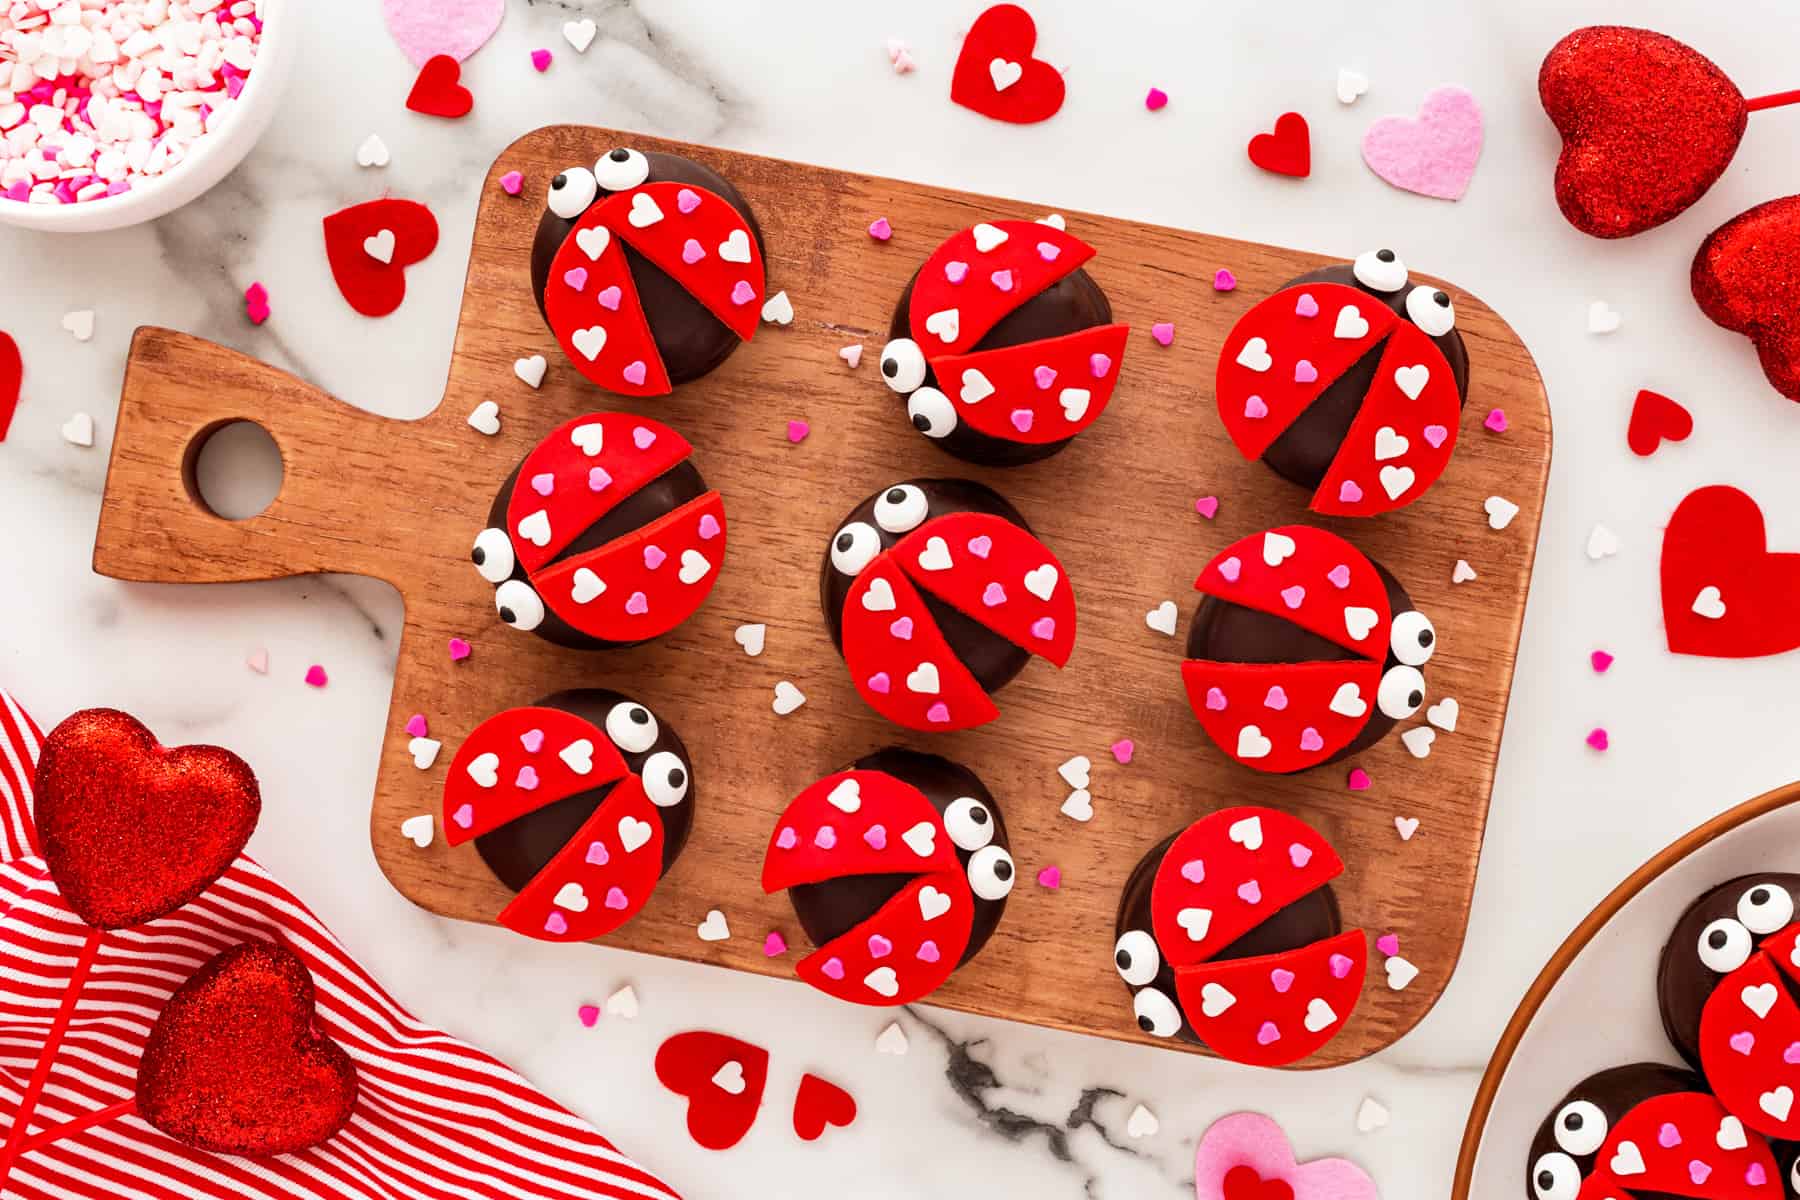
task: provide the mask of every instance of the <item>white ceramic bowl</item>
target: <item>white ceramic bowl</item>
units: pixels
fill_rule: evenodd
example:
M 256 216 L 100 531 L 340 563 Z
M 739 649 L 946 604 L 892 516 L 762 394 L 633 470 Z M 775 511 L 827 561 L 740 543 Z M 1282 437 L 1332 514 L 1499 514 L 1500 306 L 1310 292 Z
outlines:
M 32 204 L 0 199 L 0 224 L 48 232 L 86 232 L 116 229 L 152 220 L 180 207 L 215 185 L 242 161 L 273 120 L 301 43 L 299 24 L 308 8 L 304 0 L 262 0 L 261 11 L 264 24 L 256 63 L 248 75 L 230 120 L 219 130 L 200 139 L 191 155 L 168 173 L 149 181 L 133 180 L 132 190 L 119 195 L 73 204 Z

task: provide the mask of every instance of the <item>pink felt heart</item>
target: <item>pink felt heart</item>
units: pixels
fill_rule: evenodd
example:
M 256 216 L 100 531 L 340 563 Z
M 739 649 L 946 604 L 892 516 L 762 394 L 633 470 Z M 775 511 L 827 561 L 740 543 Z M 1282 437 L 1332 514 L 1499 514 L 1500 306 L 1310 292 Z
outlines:
M 1394 115 L 1376 120 L 1365 133 L 1362 145 L 1363 158 L 1373 172 L 1395 187 L 1436 198 L 1458 200 L 1467 190 L 1484 144 L 1482 113 L 1472 94 L 1460 87 L 1440 87 L 1426 94 L 1417 117 Z
M 1379 1200 L 1374 1181 L 1359 1167 L 1344 1159 L 1328 1158 L 1298 1164 L 1285 1133 L 1275 1121 L 1258 1113 L 1240 1112 L 1220 1119 L 1207 1129 L 1200 1140 L 1194 1167 L 1197 1200 L 1224 1200 L 1228 1195 L 1225 1179 L 1235 1171 L 1240 1173 L 1234 1184 L 1248 1177 L 1245 1167 L 1265 1182 L 1285 1183 L 1294 1200 Z
M 438 54 L 448 55 L 460 61 L 472 54 L 490 39 L 500 24 L 504 11 L 504 0 L 383 0 L 382 7 L 389 32 L 408 59 L 417 67 Z

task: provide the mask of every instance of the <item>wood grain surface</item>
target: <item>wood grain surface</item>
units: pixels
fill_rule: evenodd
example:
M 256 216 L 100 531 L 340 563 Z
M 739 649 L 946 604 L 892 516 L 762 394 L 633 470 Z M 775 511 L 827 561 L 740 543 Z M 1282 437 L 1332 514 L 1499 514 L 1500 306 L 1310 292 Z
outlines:
M 945 236 L 982 218 L 1043 216 L 1047 208 L 616 132 L 566 125 L 533 131 L 504 152 L 485 181 L 446 394 L 432 414 L 409 423 L 365 415 L 260 362 L 166 329 L 139 330 L 128 367 L 93 565 L 109 577 L 162 582 L 244 581 L 327 571 L 377 576 L 401 591 L 407 615 L 370 827 L 378 862 L 400 892 L 438 914 L 489 921 L 509 897 L 470 846 L 417 849 L 399 833 L 405 817 L 438 810 L 444 772 L 462 738 L 484 717 L 562 688 L 601 684 L 638 697 L 681 732 L 693 754 L 698 819 L 691 843 L 640 917 L 608 939 L 622 947 L 788 978 L 804 944 L 785 897 L 760 894 L 760 858 L 777 812 L 810 781 L 885 743 L 923 746 L 973 766 L 1000 800 L 1022 875 L 996 937 L 931 1000 L 945 1007 L 1171 1048 L 1140 1033 L 1110 961 L 1116 900 L 1125 878 L 1147 848 L 1203 812 L 1251 801 L 1293 811 L 1321 828 L 1348 864 L 1336 886 L 1346 920 L 1375 934 L 1394 932 L 1422 974 L 1404 991 L 1389 990 L 1377 957 L 1361 1003 L 1342 1034 L 1303 1067 L 1348 1062 L 1387 1046 L 1418 1022 L 1441 993 L 1461 951 L 1537 536 L 1552 441 L 1546 397 L 1528 352 L 1494 312 L 1450 284 L 1473 369 L 1457 452 L 1446 474 L 1420 503 L 1370 522 L 1322 521 L 1390 568 L 1437 626 L 1440 650 L 1426 670 L 1431 699 L 1456 697 L 1461 721 L 1419 762 L 1392 736 L 1351 762 L 1283 778 L 1250 773 L 1212 747 L 1188 710 L 1178 675 L 1182 644 L 1146 628 L 1145 611 L 1174 598 L 1186 633 L 1198 570 L 1226 542 L 1275 524 L 1307 520 L 1304 493 L 1236 454 L 1213 410 L 1212 379 L 1219 346 L 1238 315 L 1291 278 L 1328 261 L 1311 254 L 1068 211 L 1068 230 L 1099 250 L 1089 269 L 1133 332 L 1113 407 L 1061 456 L 1018 470 L 967 469 L 914 432 L 874 367 L 895 301 L 913 270 Z M 830 534 L 860 499 L 901 478 L 950 475 L 976 477 L 1011 498 L 1068 568 L 1079 604 L 1080 635 L 1066 671 L 1036 661 L 997 697 L 1002 717 L 983 729 L 932 737 L 891 728 L 859 701 L 819 617 L 817 573 Z M 621 143 L 690 155 L 731 178 L 755 208 L 767 238 L 770 290 L 786 289 L 798 315 L 790 328 L 765 327 L 717 372 L 656 401 L 600 395 L 563 360 L 529 295 L 528 249 L 549 176 Z M 467 554 L 500 481 L 551 427 L 602 407 L 650 414 L 679 428 L 731 515 L 727 567 L 698 616 L 658 643 L 602 655 L 565 651 L 503 626 Z M 283 453 L 285 481 L 264 514 L 232 523 L 209 513 L 192 482 L 192 460 L 209 432 L 238 418 L 264 425 Z M 1077 752 L 1093 759 L 1094 820 L 1083 826 L 1058 813 L 1067 792 L 1055 768 Z M 421 711 L 446 747 L 432 770 L 413 767 L 402 723 Z M 537 393 L 514 378 L 513 360 L 538 352 L 552 365 Z M 732 642 L 735 626 L 767 622 L 767 652 L 752 660 Z M 1482 502 L 1497 493 L 1522 506 L 1509 529 L 1490 530 Z M 489 439 L 465 423 L 484 399 L 500 402 L 503 430 Z M 796 682 L 808 703 L 785 719 L 770 710 L 779 679 Z M 703 944 L 694 928 L 714 906 L 729 917 L 731 940 Z M 782 928 L 796 948 L 770 960 L 761 947 L 766 931 Z M 506 197 L 496 179 L 515 168 L 526 176 L 525 198 Z M 1136 759 L 1120 767 L 1106 749 L 1121 736 L 1136 741 Z M 877 214 L 891 219 L 893 240 L 877 244 L 864 230 Z M 797 447 L 784 436 L 788 419 L 808 419 L 813 434 Z M 453 664 L 445 647 L 453 635 L 474 643 L 473 657 Z M 1237 274 L 1237 290 L 1218 294 L 1210 281 L 1221 265 Z M 1346 790 L 1351 764 L 1374 777 L 1370 791 Z M 1195 497 L 1220 496 L 1217 520 L 1196 516 Z M 1060 891 L 1033 882 L 1047 864 L 1063 868 Z M 1172 347 L 1150 340 L 1153 321 L 1176 324 Z M 851 371 L 836 351 L 861 341 L 863 366 Z M 1478 580 L 1451 585 L 1456 559 L 1474 564 Z M 1494 406 L 1511 422 L 1502 436 L 1481 427 Z M 1418 817 L 1419 833 L 1403 844 L 1393 819 Z

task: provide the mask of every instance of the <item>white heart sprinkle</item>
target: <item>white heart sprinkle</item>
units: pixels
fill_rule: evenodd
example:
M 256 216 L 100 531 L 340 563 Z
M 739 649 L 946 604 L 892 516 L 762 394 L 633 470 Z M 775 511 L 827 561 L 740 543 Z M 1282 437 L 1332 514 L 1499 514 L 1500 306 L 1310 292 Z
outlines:
M 1409 399 L 1417 400 L 1431 378 L 1429 368 L 1423 364 L 1416 364 L 1395 369 L 1394 378 L 1397 386 Z
M 782 680 L 775 685 L 772 709 L 778 716 L 790 715 L 805 703 L 806 697 L 794 684 L 786 680 Z
M 1367 335 L 1370 329 L 1368 322 L 1361 314 L 1359 307 L 1355 305 L 1347 305 L 1338 311 L 1334 327 L 1334 337 L 1338 339 L 1352 340 L 1359 339 Z
M 1205 940 L 1210 930 L 1210 926 L 1213 916 L 1211 910 L 1203 907 L 1187 907 L 1178 911 L 1177 924 L 1183 929 L 1190 940 L 1194 942 L 1201 942 Z
M 596 23 L 590 19 L 585 18 L 565 22 L 562 28 L 563 36 L 578 53 L 585 53 L 595 38 L 597 31 Z
M 952 308 L 928 314 L 925 325 L 927 331 L 934 334 L 945 344 L 953 344 L 958 338 L 960 330 L 960 314 L 958 309 Z
M 1459 559 L 1454 566 L 1452 574 L 1452 582 L 1458 584 L 1474 580 L 1479 577 L 1470 564 L 1465 560 Z
M 627 814 L 618 821 L 617 829 L 621 843 L 626 853 L 632 853 L 641 848 L 650 841 L 654 831 L 652 826 L 647 822 Z
M 1092 819 L 1093 813 L 1091 793 L 1085 789 L 1077 789 L 1066 798 L 1060 809 L 1061 813 L 1078 822 L 1084 823 Z
M 400 828 L 402 835 L 411 841 L 417 848 L 422 849 L 429 847 L 435 835 L 435 826 L 433 816 L 428 813 L 421 813 L 407 819 L 401 823 Z
M 1328 706 L 1332 712 L 1354 719 L 1361 718 L 1368 710 L 1368 703 L 1361 698 L 1359 685 L 1351 681 L 1339 685 Z
M 1267 372 L 1272 366 L 1272 358 L 1268 351 L 1267 341 L 1261 337 L 1252 337 L 1245 343 L 1235 360 L 1238 364 L 1256 372 Z
M 1715 1136 L 1715 1143 L 1722 1150 L 1729 1152 L 1744 1149 L 1747 1145 L 1747 1138 L 1744 1127 L 1739 1119 L 1728 1114 L 1721 1121 Z
M 1487 514 L 1490 527 L 1495 530 L 1504 530 L 1520 511 L 1518 505 L 1498 495 L 1487 497 L 1483 507 Z
M 838 356 L 853 370 L 859 366 L 863 350 L 863 346 L 859 343 L 842 347 L 838 352 Z
M 1263 827 L 1259 816 L 1251 816 L 1238 820 L 1228 827 L 1228 839 L 1235 844 L 1239 844 L 1253 852 L 1260 850 L 1264 842 Z
M 1790 1087 L 1782 1085 L 1770 1092 L 1764 1093 L 1759 1097 L 1759 1108 L 1777 1121 L 1785 1122 L 1790 1114 L 1794 1099 L 1794 1093 Z
M 1706 585 L 1697 594 L 1691 606 L 1693 612 L 1706 619 L 1715 620 L 1722 618 L 1728 612 L 1719 587 L 1712 585 Z
M 716 942 L 727 940 L 731 936 L 729 926 L 724 914 L 719 909 L 712 909 L 706 914 L 705 918 L 697 928 L 697 934 L 701 941 Z
M 1620 548 L 1620 543 L 1616 535 L 1603 524 L 1596 524 L 1590 533 L 1586 546 L 1586 553 L 1589 558 L 1596 561 L 1616 554 Z
M 751 657 L 760 656 L 765 648 L 766 636 L 766 625 L 761 623 L 739 625 L 734 632 L 734 641 Z
M 1384 461 L 1403 456 L 1411 446 L 1408 438 L 1398 434 L 1391 426 L 1384 426 L 1377 430 L 1374 448 L 1374 456 L 1377 461 Z
M 94 309 L 69 311 L 61 318 L 61 327 L 73 335 L 77 341 L 85 343 L 92 339 L 95 328 L 96 315 Z
M 642 191 L 633 194 L 628 220 L 634 228 L 645 228 L 659 222 L 665 217 L 654 198 Z
M 356 152 L 356 162 L 363 167 L 386 167 L 390 161 L 390 153 L 386 144 L 377 134 L 371 133 L 359 146 Z
M 1429 723 L 1447 732 L 1454 732 L 1460 711 L 1458 702 L 1453 698 L 1447 697 L 1427 709 L 1426 718 Z
M 1153 1136 L 1159 1132 L 1160 1124 L 1157 1118 L 1147 1107 L 1140 1103 L 1134 1109 L 1128 1118 L 1127 1127 L 1128 1137 L 1140 1138 Z
M 1631 1176 L 1643 1173 L 1646 1168 L 1639 1148 L 1631 1140 L 1624 1140 L 1617 1145 L 1615 1154 L 1607 1166 L 1612 1173 L 1620 1176 Z
M 918 857 L 929 858 L 934 853 L 936 828 L 931 822 L 921 821 L 902 833 L 902 840 Z
M 396 234 L 390 229 L 382 229 L 364 239 L 363 246 L 365 253 L 371 258 L 386 265 L 391 264 L 396 246 Z
M 592 763 L 593 743 L 588 739 L 582 738 L 570 743 L 558 752 L 558 756 L 576 775 L 585 776 L 592 771 Z
M 542 508 L 534 511 L 519 521 L 516 530 L 519 536 L 541 548 L 548 545 L 552 535 L 548 512 Z
M 1086 755 L 1077 755 L 1062 763 L 1057 769 L 1058 774 L 1072 788 L 1087 788 L 1091 781 L 1091 761 Z
M 1071 422 L 1079 421 L 1087 412 L 1091 399 L 1091 393 L 1088 389 L 1066 388 L 1059 393 L 1059 403 L 1063 411 L 1065 419 Z
M 1145 617 L 1145 624 L 1152 630 L 1171 637 L 1175 636 L 1178 620 L 1178 608 L 1173 600 L 1164 600 L 1155 608 L 1148 611 Z
M 791 324 L 794 318 L 794 311 L 785 289 L 768 298 L 762 307 L 761 316 L 764 322 L 785 326 Z
M 564 884 L 553 897 L 553 906 L 577 913 L 585 912 L 589 906 L 589 900 L 579 882 L 571 881 Z
M 1407 729 L 1401 736 L 1401 741 L 1410 754 L 1417 759 L 1424 759 L 1430 754 L 1436 737 L 1436 731 L 1430 727 L 1421 725 Z
M 718 244 L 717 251 L 721 260 L 741 265 L 751 262 L 751 245 L 749 237 L 745 230 L 740 228 L 732 230 L 725 240 Z
M 953 904 L 949 895 L 931 885 L 927 885 L 919 892 L 918 901 L 922 919 L 927 922 L 934 921 L 947 913 Z
M 1036 222 L 1056 229 L 1060 231 L 1066 231 L 1066 222 L 1063 216 L 1057 213 L 1051 213 L 1036 220 Z
M 1347 631 L 1354 640 L 1360 641 L 1367 637 L 1379 620 L 1379 615 L 1375 610 L 1362 606 L 1349 606 L 1344 609 L 1343 615 Z
M 604 1006 L 607 1014 L 629 1020 L 637 1017 L 639 1013 L 639 1005 L 635 991 L 629 984 L 620 988 L 607 998 Z
M 1418 977 L 1419 969 L 1408 960 L 1397 955 L 1386 958 L 1384 966 L 1389 988 L 1396 991 L 1403 990 Z
M 598 325 L 575 330 L 569 337 L 575 349 L 588 361 L 594 361 L 605 345 L 607 340 L 606 329 Z
M 1023 73 L 1022 64 L 999 57 L 994 57 L 989 64 L 989 75 L 996 92 L 1002 92 L 1019 81 Z
M 1621 326 L 1622 316 L 1604 300 L 1594 300 L 1589 304 L 1587 323 L 1588 331 L 1593 334 L 1607 334 L 1615 331 Z
M 1291 537 L 1271 530 L 1264 535 L 1263 546 L 1263 557 L 1266 564 L 1271 567 L 1277 567 L 1296 551 L 1296 543 Z
M 722 1091 L 734 1096 L 743 1094 L 747 1087 L 742 1064 L 735 1060 L 724 1063 L 712 1076 L 711 1082 Z
M 1416 481 L 1416 475 L 1412 468 L 1389 465 L 1381 468 L 1378 475 L 1381 486 L 1390 499 L 1396 500 L 1410 489 Z
M 883 578 L 877 577 L 871 580 L 860 601 L 866 610 L 872 612 L 893 611 L 896 607 L 896 600 L 890 584 Z
M 909 1045 L 905 1032 L 897 1022 L 891 1022 L 877 1037 L 875 1044 L 878 1053 L 896 1056 L 903 1056 L 907 1053 Z
M 906 678 L 907 688 L 914 693 L 928 695 L 937 695 L 940 689 L 940 675 L 934 663 L 922 662 Z
M 891 967 L 885 966 L 876 969 L 865 976 L 863 981 L 865 985 L 880 996 L 890 999 L 898 995 L 899 988 L 896 971 Z
M 1401 817 L 1395 817 L 1394 822 L 1397 833 L 1403 842 L 1410 841 L 1417 831 L 1420 825 L 1419 818 Z
M 928 572 L 936 572 L 948 570 L 954 565 L 945 539 L 939 536 L 930 536 L 927 541 L 925 548 L 918 557 L 918 564 L 921 569 Z
M 414 764 L 419 770 L 426 770 L 434 765 L 442 746 L 441 741 L 422 736 L 415 736 L 408 742 L 408 750 Z
M 584 605 L 599 597 L 607 590 L 607 585 L 591 568 L 581 567 L 574 572 L 571 579 L 571 599 L 575 604 Z
M 68 444 L 86 448 L 94 446 L 95 436 L 95 426 L 92 416 L 85 412 L 76 412 L 60 428 L 61 435 Z
M 960 397 L 964 403 L 975 404 L 993 394 L 995 389 L 990 380 L 979 370 L 968 367 L 962 374 Z
M 1227 1011 L 1236 1003 L 1236 996 L 1220 984 L 1209 982 L 1202 987 L 1202 1012 L 1205 1017 L 1215 1018 Z
M 1741 990 L 1740 996 L 1743 1003 L 1758 1019 L 1766 1018 L 1779 996 L 1775 984 L 1765 983 L 1760 985 L 1746 986 Z
M 488 752 L 479 755 L 468 763 L 465 769 L 470 778 L 479 786 L 489 790 L 497 785 L 499 760 L 497 753 Z
M 1337 1015 L 1328 1003 L 1321 998 L 1315 997 L 1310 1001 L 1303 1020 L 1303 1025 L 1309 1032 L 1318 1033 L 1329 1027 L 1338 1020 Z M 1385 1110 L 1382 1121 L 1385 1125 Z
M 711 571 L 711 563 L 696 550 L 688 549 L 683 551 L 677 578 L 682 584 L 691 585 L 697 582 Z
M 975 225 L 972 232 L 977 251 L 981 253 L 988 253 L 1007 241 L 1009 236 L 1006 232 L 991 224 L 983 222 Z
M 540 354 L 516 359 L 513 365 L 514 375 L 533 389 L 540 388 L 547 371 L 547 359 Z
M 828 802 L 846 814 L 857 812 L 861 806 L 860 784 L 858 780 L 851 778 L 840 781 L 827 795 Z
M 588 457 L 595 457 L 602 451 L 604 444 L 604 426 L 596 422 L 577 426 L 571 432 L 571 442 Z
M 1059 576 L 1057 569 L 1051 564 L 1045 563 L 1026 573 L 1023 580 L 1026 590 L 1039 599 L 1046 602 L 1050 601 L 1055 592 Z
M 1347 68 L 1340 68 L 1336 88 L 1336 96 L 1342 104 L 1352 104 L 1361 96 L 1367 92 L 1370 85 L 1367 77 L 1360 73 Z
M 611 233 L 606 226 L 597 225 L 578 230 L 575 238 L 578 248 L 592 261 L 597 261 L 605 251 L 610 243 Z

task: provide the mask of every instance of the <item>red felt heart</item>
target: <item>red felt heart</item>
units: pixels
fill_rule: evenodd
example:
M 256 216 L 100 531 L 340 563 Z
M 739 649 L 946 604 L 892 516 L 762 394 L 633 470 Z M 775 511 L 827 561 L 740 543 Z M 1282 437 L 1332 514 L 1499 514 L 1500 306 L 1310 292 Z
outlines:
M 1253 164 L 1267 171 L 1293 177 L 1304 178 L 1310 174 L 1310 150 L 1309 127 L 1304 117 L 1295 112 L 1288 112 L 1278 118 L 1271 133 L 1259 133 L 1248 143 L 1248 155 Z
M 853 1123 L 857 1115 L 857 1106 L 853 1097 L 843 1089 L 811 1073 L 805 1073 L 797 1093 L 792 1117 L 794 1132 L 804 1141 L 812 1141 L 821 1136 L 827 1126 L 846 1128 Z
M 1065 86 L 1059 70 L 1032 55 L 1038 34 L 1030 13 L 1015 4 L 998 4 L 984 11 L 967 33 L 952 77 L 951 96 L 953 102 L 995 119 L 1022 124 L 1040 122 L 1055 114 L 1064 102 Z
M 1767 550 L 1764 518 L 1753 498 L 1729 486 L 1711 486 L 1694 491 L 1681 502 L 1665 530 L 1661 562 L 1662 603 L 1669 647 L 1673 653 L 1732 658 L 1761 657 L 1800 648 L 1800 553 L 1772 553 Z
M 1700 308 L 1715 323 L 1751 338 L 1768 381 L 1786 397 L 1800 402 L 1800 196 L 1791 196 L 1763 203 L 1731 219 L 1708 236 L 1696 254 L 1691 271 L 1691 289 Z
M 1291 1185 L 1284 1181 L 1276 1179 L 1264 1179 L 1255 1168 L 1247 1165 L 1239 1165 L 1227 1172 L 1223 1180 L 1223 1200 L 1294 1200 L 1295 1193 Z
M 460 84 L 460 63 L 449 54 L 438 54 L 424 63 L 406 100 L 406 107 L 419 113 L 451 119 L 461 118 L 472 110 L 473 94 Z
M 35 817 L 43 858 L 65 901 L 80 918 L 96 928 L 113 929 L 139 925 L 177 909 L 200 894 L 231 865 L 246 844 L 260 814 L 260 794 L 254 774 L 237 755 L 216 746 L 162 747 L 142 724 L 121 711 L 96 709 L 75 713 L 51 731 L 43 745 L 35 779 Z
M 0 330 L 0 441 L 4 441 L 20 397 L 23 371 L 22 361 L 16 342 L 9 334 Z
M 1555 193 L 1562 212 L 1573 226 L 1596 237 L 1615 238 L 1636 234 L 1674 218 L 1701 197 L 1728 167 L 1744 131 L 1748 114 L 1743 94 L 1713 62 L 1681 42 L 1648 30 L 1611 26 L 1577 29 L 1553 47 L 1540 67 L 1540 101 L 1564 141 L 1555 176 Z
M 384 198 L 346 208 L 324 218 L 323 224 L 328 261 L 340 292 L 355 311 L 369 317 L 385 316 L 398 308 L 405 296 L 405 268 L 427 257 L 437 245 L 438 227 L 435 217 L 424 204 L 393 198 Z M 371 250 L 383 252 L 386 262 Z
M 348 1055 L 334 1041 L 313 1031 L 314 983 L 304 963 L 284 946 L 252 941 L 229 949 L 210 960 L 169 998 L 147 1041 L 138 1071 L 136 1108 L 147 1122 L 185 1144 L 216 1153 L 265 1156 L 295 1152 L 325 1142 L 348 1121 L 357 1097 L 357 1072 Z
M 688 1099 L 687 1128 L 696 1143 L 708 1149 L 724 1150 L 738 1143 L 755 1122 L 765 1088 L 769 1056 L 766 1050 L 725 1035 L 701 1030 L 672 1035 L 658 1050 L 654 1066 L 658 1080 L 671 1091 Z
M 1663 441 L 1679 442 L 1684 440 L 1692 433 L 1693 421 L 1691 413 L 1677 401 L 1644 388 L 1636 395 L 1628 427 L 1628 444 L 1634 453 L 1644 458 L 1652 455 Z

